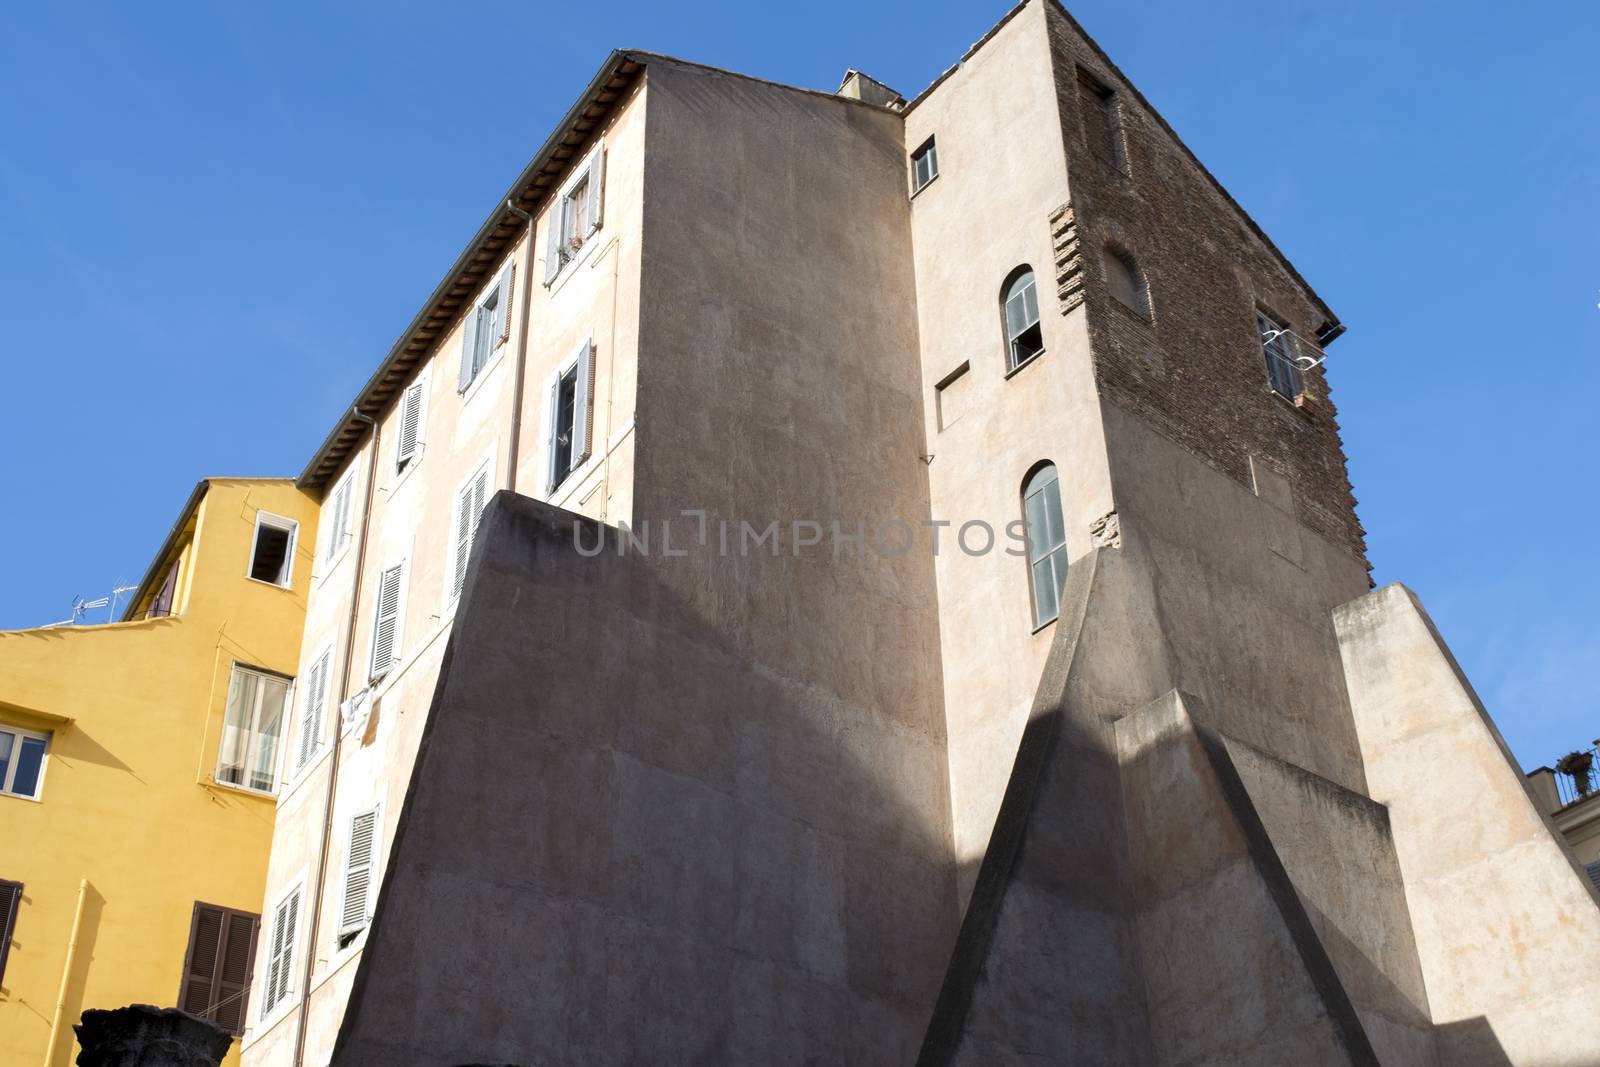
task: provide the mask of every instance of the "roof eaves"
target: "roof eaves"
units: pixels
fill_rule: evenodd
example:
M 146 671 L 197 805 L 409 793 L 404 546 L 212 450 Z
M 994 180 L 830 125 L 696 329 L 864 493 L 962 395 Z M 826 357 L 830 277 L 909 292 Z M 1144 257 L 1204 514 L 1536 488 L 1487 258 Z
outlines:
M 198 482 L 183 506 L 175 522 L 123 610 L 121 621 L 131 621 L 131 614 L 158 578 L 165 574 L 166 569 L 164 565 L 176 547 L 211 483 L 211 479 L 205 478 Z
M 453 323 L 463 302 L 480 288 L 490 268 L 496 265 L 524 223 L 506 207 L 513 200 L 521 210 L 532 213 L 542 202 L 577 147 L 627 89 L 643 63 L 642 54 L 618 49 L 610 54 L 578 98 L 471 239 L 320 446 L 295 482 L 302 489 L 321 489 L 365 431 L 356 411 L 373 418 L 382 411 L 409 373 Z

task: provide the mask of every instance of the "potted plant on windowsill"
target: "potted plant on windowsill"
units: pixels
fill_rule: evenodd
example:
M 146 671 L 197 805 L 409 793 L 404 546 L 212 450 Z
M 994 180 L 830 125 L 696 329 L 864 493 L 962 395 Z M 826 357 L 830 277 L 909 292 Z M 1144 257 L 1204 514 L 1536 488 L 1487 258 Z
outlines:
M 584 237 L 573 235 L 556 248 L 560 266 L 564 267 L 568 263 L 576 258 L 585 241 Z
M 1591 791 L 1590 772 L 1593 760 L 1593 753 L 1585 751 L 1573 751 L 1562 757 L 1556 764 L 1556 770 L 1571 777 L 1580 798 L 1586 797 Z

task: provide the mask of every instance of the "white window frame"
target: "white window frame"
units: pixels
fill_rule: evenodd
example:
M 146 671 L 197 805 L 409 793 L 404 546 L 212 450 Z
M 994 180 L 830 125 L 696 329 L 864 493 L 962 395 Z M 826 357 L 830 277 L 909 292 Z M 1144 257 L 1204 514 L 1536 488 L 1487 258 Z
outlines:
M 543 459 L 541 465 L 546 472 L 545 501 L 555 500 L 559 490 L 576 484 L 580 479 L 575 478 L 594 456 L 594 427 L 593 408 L 594 380 L 596 373 L 596 352 L 592 334 L 589 334 L 545 381 Z M 574 442 L 568 468 L 558 475 L 555 470 L 559 383 L 570 372 L 574 374 L 575 398 L 573 434 L 582 433 L 582 440 Z
M 323 533 L 324 542 L 322 560 L 324 574 L 342 558 L 353 538 L 349 528 L 354 509 L 355 479 L 358 463 L 352 463 L 350 467 L 336 483 L 326 499 L 330 505 L 323 510 L 330 521 Z M 347 494 L 345 512 L 342 522 L 338 513 L 338 500 L 341 493 Z
M 348 950 L 370 925 L 375 907 L 378 888 L 383 835 L 382 805 L 378 804 L 357 812 L 350 816 L 346 823 L 344 858 L 335 926 L 336 930 L 335 943 L 341 951 Z M 362 918 L 357 923 L 346 923 L 345 918 L 349 897 L 351 867 L 350 854 L 356 820 L 371 814 L 373 821 L 371 855 L 368 865 L 368 879 Z
M 545 279 L 544 284 L 548 289 L 579 260 L 603 224 L 605 143 L 603 139 L 595 145 L 580 168 L 574 171 L 560 189 L 547 214 Z M 579 249 L 562 252 L 569 239 L 565 236 L 570 215 L 571 195 L 587 179 L 589 183 L 590 217 Z
M 909 155 L 912 190 L 910 194 L 914 197 L 939 176 L 939 169 L 936 136 L 931 135 Z M 927 158 L 930 162 L 929 172 L 926 178 L 921 177 L 921 162 Z
M 264 938 L 257 951 L 261 970 L 256 987 L 262 990 L 261 1007 L 259 1013 L 263 1031 L 285 1016 L 289 1008 L 296 1004 L 299 993 L 295 962 L 306 925 L 305 896 L 306 880 L 303 870 L 276 899 L 272 908 L 265 914 L 258 936 Z M 296 898 L 294 931 L 286 943 L 285 981 L 279 983 L 284 991 L 275 997 L 271 984 L 271 976 L 274 959 L 272 948 L 278 917 L 291 898 Z
M 511 306 L 514 301 L 514 279 L 516 263 L 513 258 L 480 294 L 463 320 L 461 349 L 458 357 L 457 390 L 464 400 L 470 397 L 495 363 L 509 336 Z M 480 344 L 484 345 L 482 363 L 477 363 L 475 354 Z M 482 341 L 487 330 L 488 341 Z
M 247 780 L 237 783 L 224 781 L 221 776 L 223 735 L 220 735 L 212 779 L 216 785 L 258 796 L 275 796 L 284 779 L 282 769 L 289 741 L 290 721 L 281 724 L 272 759 L 270 787 L 263 789 L 248 784 L 249 758 L 242 763 Z M 243 673 L 260 679 L 285 682 L 284 710 L 285 718 L 292 721 L 296 697 L 294 679 L 234 660 L 230 667 L 229 686 L 230 692 L 234 676 Z M 252 736 L 260 734 L 260 722 L 262 689 L 258 686 L 251 713 L 249 732 Z M 226 731 L 227 709 L 225 694 L 223 713 L 223 730 Z
M 458 554 L 457 532 L 459 528 L 463 491 L 482 474 L 486 484 L 484 507 L 495 490 L 493 485 L 495 456 L 492 451 L 473 469 L 471 474 L 456 485 L 452 497 L 452 509 L 447 541 L 449 556 L 447 560 L 444 594 L 445 615 L 453 610 L 459 598 L 456 587 L 464 575 L 457 574 Z M 481 522 L 482 515 L 481 511 L 468 536 L 468 556 L 469 560 L 471 547 L 475 543 L 478 526 Z
M 1066 552 L 1066 533 L 1064 507 L 1061 502 L 1061 488 L 1060 469 L 1051 462 L 1048 467 L 1052 478 L 1029 490 L 1047 467 L 1042 465 L 1035 469 L 1024 482 L 1021 498 L 1026 547 L 1025 559 L 1027 564 L 1033 632 L 1037 632 L 1058 619 L 1061 611 L 1061 599 L 1070 565 Z M 1027 538 L 1029 501 L 1036 496 L 1044 497 L 1046 528 L 1048 534 L 1049 512 L 1046 491 L 1052 483 L 1056 488 L 1056 519 L 1061 525 L 1061 540 L 1039 545 Z M 1055 609 L 1047 618 L 1042 616 L 1036 585 L 1035 573 L 1042 566 L 1048 567 L 1052 578 L 1056 578 L 1054 591 Z
M 295 565 L 295 553 L 298 546 L 298 532 L 299 524 L 297 520 L 257 508 L 247 563 L 246 577 L 252 581 L 285 589 L 292 588 Z M 282 582 L 257 578 L 252 574 L 260 531 L 263 524 L 288 533 Z
M 1038 283 L 1037 274 L 1030 265 L 1020 265 L 1021 273 L 1014 269 L 1002 291 L 1001 310 L 1002 327 L 1006 345 L 1006 361 L 1007 373 L 1014 372 L 1044 354 L 1042 315 L 1039 303 Z M 1023 316 L 1029 314 L 1026 293 L 1031 287 L 1032 293 L 1032 317 L 1013 333 L 1009 310 L 1013 299 L 1021 299 Z M 1018 345 L 1019 339 L 1036 325 L 1040 331 L 1040 345 L 1037 350 L 1025 356 L 1019 356 Z M 1014 298 L 1009 294 L 1025 276 L 1029 285 Z
M 429 398 L 428 375 L 425 371 L 403 389 L 397 410 L 397 421 L 395 439 L 394 471 L 397 476 L 395 487 L 408 475 L 421 465 L 425 451 Z M 418 410 L 413 451 L 409 454 L 402 452 L 406 426 L 405 411 L 406 399 L 414 392 L 418 397 Z M 481 369 L 477 376 L 482 377 Z
M 374 592 L 374 612 L 372 618 L 372 630 L 369 640 L 369 687 L 376 689 L 380 681 L 388 676 L 401 662 L 410 573 L 407 559 L 403 558 L 379 569 L 378 578 Z M 383 576 L 397 567 L 400 572 L 398 586 L 394 633 L 390 662 L 380 670 L 376 661 L 378 628 L 381 606 Z
M 41 802 L 53 739 L 51 734 L 16 726 L 9 723 L 0 723 L 0 733 L 12 735 L 12 745 L 5 771 L 0 782 L 0 795 L 35 802 Z M 40 763 L 39 771 L 34 793 L 30 795 L 13 791 L 22 741 L 26 738 L 44 742 L 45 751 Z

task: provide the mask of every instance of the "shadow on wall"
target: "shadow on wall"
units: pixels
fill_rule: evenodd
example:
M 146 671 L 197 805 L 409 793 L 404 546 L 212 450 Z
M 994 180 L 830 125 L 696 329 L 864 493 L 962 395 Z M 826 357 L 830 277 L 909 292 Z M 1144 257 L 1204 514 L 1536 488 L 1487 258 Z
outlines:
M 1453 1067 L 1512 1067 L 1512 1062 L 1503 1049 L 1488 1020 L 1481 1016 L 1437 1025 L 1434 1030 L 1441 1064 Z M 1536 1064 L 1519 1064 L 1515 1067 L 1596 1067 L 1591 1060 L 1556 1058 Z M 1461 1054 L 1470 1049 L 1470 1057 Z M 1593 1025 L 1590 1019 L 1585 1025 Z
M 583 519 L 585 546 L 604 536 L 608 550 L 589 560 L 574 552 L 571 514 L 504 492 L 487 509 L 333 1062 L 338 1065 L 473 1062 L 913 1062 L 954 937 L 956 913 L 945 804 L 942 740 L 907 725 L 907 708 L 852 705 L 813 680 L 834 665 L 810 634 L 795 634 L 793 671 L 766 670 L 732 648 L 725 621 L 692 608 L 654 558 L 615 554 L 612 530 Z M 766 607 L 766 626 L 789 626 L 781 597 Z

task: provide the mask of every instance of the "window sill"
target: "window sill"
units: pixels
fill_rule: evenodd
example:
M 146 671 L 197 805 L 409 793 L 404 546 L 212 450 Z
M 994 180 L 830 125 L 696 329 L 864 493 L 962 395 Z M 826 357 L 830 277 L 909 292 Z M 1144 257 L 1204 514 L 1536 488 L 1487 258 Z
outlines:
M 1047 353 L 1047 349 L 1041 349 L 1027 359 L 1008 370 L 1004 376 L 1004 380 L 1008 380 L 1012 377 L 1037 362 Z
M 577 272 L 577 268 L 591 258 L 593 251 L 600 243 L 597 239 L 599 227 L 590 230 L 577 254 L 561 266 L 556 275 L 544 285 L 552 296 L 563 285 L 565 280 Z
M 42 803 L 42 796 L 30 796 L 3 791 L 0 791 L 0 799 L 11 799 L 31 802 L 34 803 Z
M 1309 422 L 1314 418 L 1318 403 L 1307 393 L 1303 391 L 1290 398 L 1276 389 L 1269 386 L 1268 391 L 1278 402 L 1301 418 Z
M 245 575 L 247 580 L 257 584 L 286 591 L 292 591 L 292 583 L 288 585 L 256 578 L 249 575 Z
M 355 539 L 353 535 L 346 538 L 345 542 L 336 552 L 333 556 L 320 563 L 320 572 L 313 572 L 313 580 L 320 587 L 334 572 L 348 554 L 350 545 Z
M 462 406 L 467 406 L 483 387 L 485 382 L 503 361 L 505 352 L 510 346 L 508 342 L 499 342 L 492 351 L 489 359 L 468 385 L 466 389 L 459 392 Z
M 425 443 L 419 441 L 417 454 L 410 460 L 404 468 L 398 471 L 392 484 L 388 489 L 389 501 L 392 501 L 402 486 L 406 484 L 415 470 L 422 465 L 425 451 Z M 483 376 L 481 371 L 479 377 Z
M 1037 624 L 1030 632 L 1030 635 L 1035 635 L 1054 625 L 1059 620 L 1059 614 L 1042 623 Z
M 937 181 L 941 174 L 936 173 L 925 183 L 912 191 L 908 199 L 914 201 L 924 191 Z
M 276 803 L 277 791 L 264 791 L 245 786 L 222 782 L 211 775 L 208 781 L 209 786 L 230 792 L 259 799 Z

